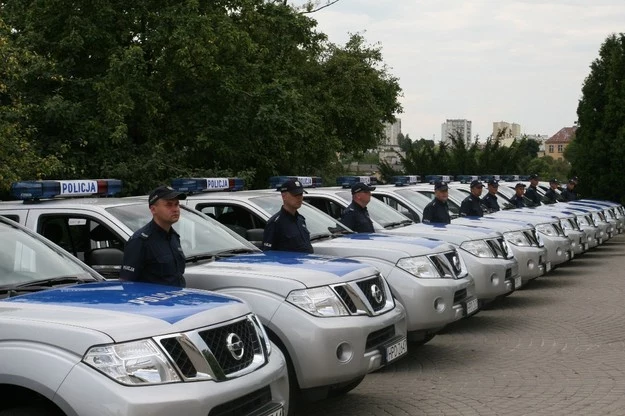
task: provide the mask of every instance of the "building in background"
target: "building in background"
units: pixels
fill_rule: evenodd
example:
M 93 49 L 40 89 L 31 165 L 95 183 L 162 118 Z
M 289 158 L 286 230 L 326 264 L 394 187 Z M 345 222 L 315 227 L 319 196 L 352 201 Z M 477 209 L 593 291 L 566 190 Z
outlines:
M 516 123 L 510 123 L 503 121 L 493 122 L 493 128 L 492 137 L 495 138 L 499 137 L 503 146 L 510 147 L 514 141 L 521 138 L 521 126 Z
M 401 164 L 401 159 L 399 154 L 405 158 L 405 153 L 401 151 L 398 141 L 398 136 L 402 134 L 401 127 L 401 119 L 397 117 L 395 123 L 384 123 L 384 128 L 385 138 L 383 143 L 378 146 L 377 150 L 379 154 L 379 160 L 384 161 L 394 166 L 397 166 Z
M 575 138 L 575 134 L 577 126 L 571 127 L 565 127 L 560 130 L 554 135 L 548 139 L 544 142 L 545 146 L 545 156 L 551 156 L 555 160 L 563 160 L 564 156 L 563 155 L 564 151 L 571 141 Z
M 472 144 L 472 123 L 470 120 L 462 119 L 447 119 L 441 126 L 441 143 L 451 143 L 450 134 L 457 137 L 461 137 L 467 147 Z

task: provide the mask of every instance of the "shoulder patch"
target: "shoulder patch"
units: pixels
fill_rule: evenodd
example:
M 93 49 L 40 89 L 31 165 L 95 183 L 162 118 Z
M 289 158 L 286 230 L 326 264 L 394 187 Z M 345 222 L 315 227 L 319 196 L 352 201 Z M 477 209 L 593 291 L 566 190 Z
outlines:
M 144 232 L 143 231 L 140 235 L 140 238 L 145 239 L 149 238 L 149 234 L 147 234 Z

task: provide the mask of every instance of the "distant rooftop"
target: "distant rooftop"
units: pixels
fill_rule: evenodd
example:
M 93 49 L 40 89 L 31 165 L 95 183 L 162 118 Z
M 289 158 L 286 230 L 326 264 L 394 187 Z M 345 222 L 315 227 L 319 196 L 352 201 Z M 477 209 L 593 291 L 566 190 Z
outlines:
M 575 126 L 573 127 L 564 127 L 554 135 L 545 141 L 546 144 L 550 144 L 569 143 L 574 139 L 577 127 Z

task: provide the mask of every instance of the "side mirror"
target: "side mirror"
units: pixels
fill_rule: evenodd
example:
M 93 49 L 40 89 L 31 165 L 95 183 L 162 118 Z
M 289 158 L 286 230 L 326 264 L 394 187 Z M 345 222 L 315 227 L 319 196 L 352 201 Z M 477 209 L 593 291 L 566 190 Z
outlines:
M 247 240 L 251 242 L 256 246 L 260 248 L 261 248 L 263 239 L 264 229 L 254 228 L 256 229 L 251 229 L 247 230 L 246 237 Z
M 89 252 L 85 259 L 85 262 L 104 277 L 108 279 L 117 279 L 121 270 L 121 266 L 123 261 L 123 251 L 117 248 L 98 248 Z

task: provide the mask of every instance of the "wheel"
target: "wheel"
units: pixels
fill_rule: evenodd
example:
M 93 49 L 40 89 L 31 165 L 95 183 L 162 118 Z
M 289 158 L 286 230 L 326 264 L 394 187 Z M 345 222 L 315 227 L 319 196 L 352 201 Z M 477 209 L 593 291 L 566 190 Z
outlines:
M 358 386 L 363 380 L 365 376 L 362 376 L 345 384 L 334 387 L 331 387 L 328 394 L 328 398 L 336 397 L 344 395 Z
M 25 407 L 20 407 L 8 409 L 0 411 L 0 416 L 59 416 L 63 415 L 59 412 L 45 407 L 38 407 L 29 406 Z
M 270 340 L 277 346 L 284 355 L 287 367 L 289 386 L 289 407 L 286 416 L 294 416 L 299 403 L 302 401 L 302 395 L 292 361 L 286 348 L 275 334 L 274 334 L 267 328 Z

